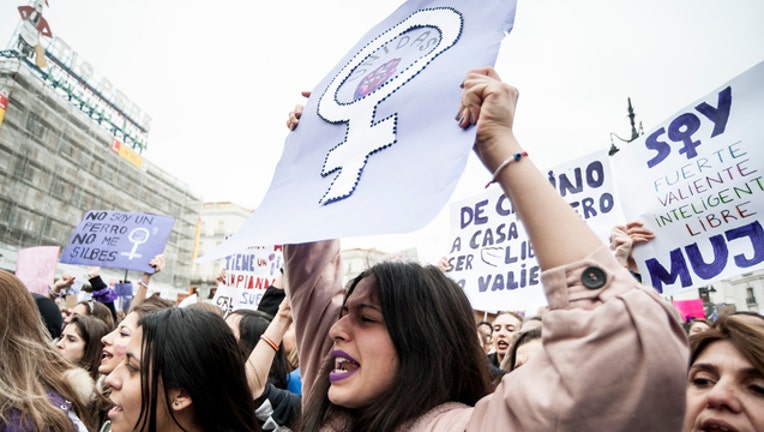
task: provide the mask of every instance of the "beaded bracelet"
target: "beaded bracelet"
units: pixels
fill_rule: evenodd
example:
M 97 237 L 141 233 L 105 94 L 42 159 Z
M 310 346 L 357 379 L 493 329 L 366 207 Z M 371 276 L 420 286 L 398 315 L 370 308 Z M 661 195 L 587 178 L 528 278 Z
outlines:
M 279 350 L 279 345 L 275 343 L 272 339 L 267 336 L 263 334 L 263 335 L 260 336 L 260 339 L 264 341 L 274 349 L 274 351 L 278 352 Z
M 491 180 L 486 184 L 485 188 L 488 188 L 492 184 L 496 182 L 499 175 L 502 170 L 508 165 L 512 162 L 519 161 L 523 156 L 527 157 L 528 153 L 525 151 L 515 153 L 511 156 L 505 160 L 498 166 L 494 172 Z

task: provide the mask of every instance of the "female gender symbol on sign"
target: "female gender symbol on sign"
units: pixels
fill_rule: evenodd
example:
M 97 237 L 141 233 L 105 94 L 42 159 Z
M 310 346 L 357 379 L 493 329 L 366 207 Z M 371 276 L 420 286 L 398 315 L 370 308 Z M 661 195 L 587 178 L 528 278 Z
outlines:
M 329 188 L 319 202 L 325 205 L 350 196 L 360 180 L 361 173 L 370 155 L 391 146 L 397 141 L 396 133 L 397 113 L 375 122 L 375 110 L 377 105 L 418 75 L 439 55 L 453 46 L 461 35 L 463 20 L 459 12 L 450 8 L 431 8 L 417 11 L 373 40 L 356 54 L 339 72 L 323 93 L 318 103 L 318 115 L 327 122 L 335 123 L 348 122 L 345 140 L 332 148 L 327 153 L 321 175 L 326 176 L 338 172 Z M 365 67 L 380 65 L 371 75 Z M 359 78 L 366 78 L 360 85 L 352 83 Z M 395 74 L 401 64 L 403 69 Z
M 136 253 L 138 246 L 147 242 L 150 236 L 150 233 L 148 229 L 141 227 L 139 227 L 134 229 L 129 233 L 128 238 L 133 245 L 133 246 L 130 252 L 122 252 L 120 255 L 127 256 L 129 260 L 142 257 L 142 254 Z

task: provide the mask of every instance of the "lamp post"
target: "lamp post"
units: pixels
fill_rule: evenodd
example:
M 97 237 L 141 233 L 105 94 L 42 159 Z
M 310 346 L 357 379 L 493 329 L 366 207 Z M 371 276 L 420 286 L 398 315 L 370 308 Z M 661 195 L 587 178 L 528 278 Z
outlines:
M 610 146 L 609 155 L 612 156 L 620 150 L 614 143 L 613 139 L 614 137 L 621 141 L 625 143 L 630 143 L 641 135 L 643 134 L 642 123 L 640 122 L 638 132 L 635 123 L 635 115 L 630 98 L 630 97 L 627 98 L 628 108 L 627 106 L 628 118 L 630 119 L 631 131 L 631 135 L 630 139 L 625 139 L 610 131 L 611 148 Z

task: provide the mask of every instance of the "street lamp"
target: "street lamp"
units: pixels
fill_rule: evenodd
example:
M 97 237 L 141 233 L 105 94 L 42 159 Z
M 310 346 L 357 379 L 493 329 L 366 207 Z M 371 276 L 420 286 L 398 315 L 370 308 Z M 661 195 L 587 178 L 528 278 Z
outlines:
M 643 132 L 642 124 L 640 121 L 638 133 L 635 123 L 635 115 L 630 98 L 631 97 L 627 98 L 628 106 L 627 110 L 630 121 L 631 129 L 631 135 L 630 139 L 625 139 L 610 131 L 611 146 L 608 155 L 612 156 L 620 150 L 614 143 L 613 138 L 614 137 L 625 143 L 629 143 L 639 137 Z

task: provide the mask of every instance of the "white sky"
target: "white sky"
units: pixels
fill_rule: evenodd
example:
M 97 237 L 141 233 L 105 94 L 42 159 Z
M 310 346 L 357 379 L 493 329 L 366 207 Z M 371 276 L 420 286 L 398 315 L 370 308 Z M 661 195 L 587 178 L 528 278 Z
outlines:
M 261 2 L 236 0 L 221 2 L 190 0 L 51 0 L 44 14 L 53 32 L 153 118 L 146 158 L 187 183 L 207 201 L 231 201 L 254 210 L 265 195 L 287 133 L 285 122 L 288 112 L 301 101 L 300 90 L 310 90 L 365 32 L 396 9 L 402 1 L 329 0 Z M 541 167 L 552 166 L 610 145 L 609 132 L 629 137 L 626 100 L 629 95 L 645 131 L 764 58 L 764 2 L 760 0 L 519 0 L 514 29 L 504 42 L 496 66 L 502 78 L 520 89 L 521 97 L 515 124 L 517 137 Z M 418 233 L 344 240 L 344 247 L 373 247 L 390 252 L 417 246 L 421 258 L 432 263 L 448 252 L 449 222 L 447 206 L 432 223 Z M 452 200 L 477 194 L 489 175 L 473 156 Z M 15 8 L 28 0 L 0 0 L 0 42 L 6 46 L 20 18 Z

